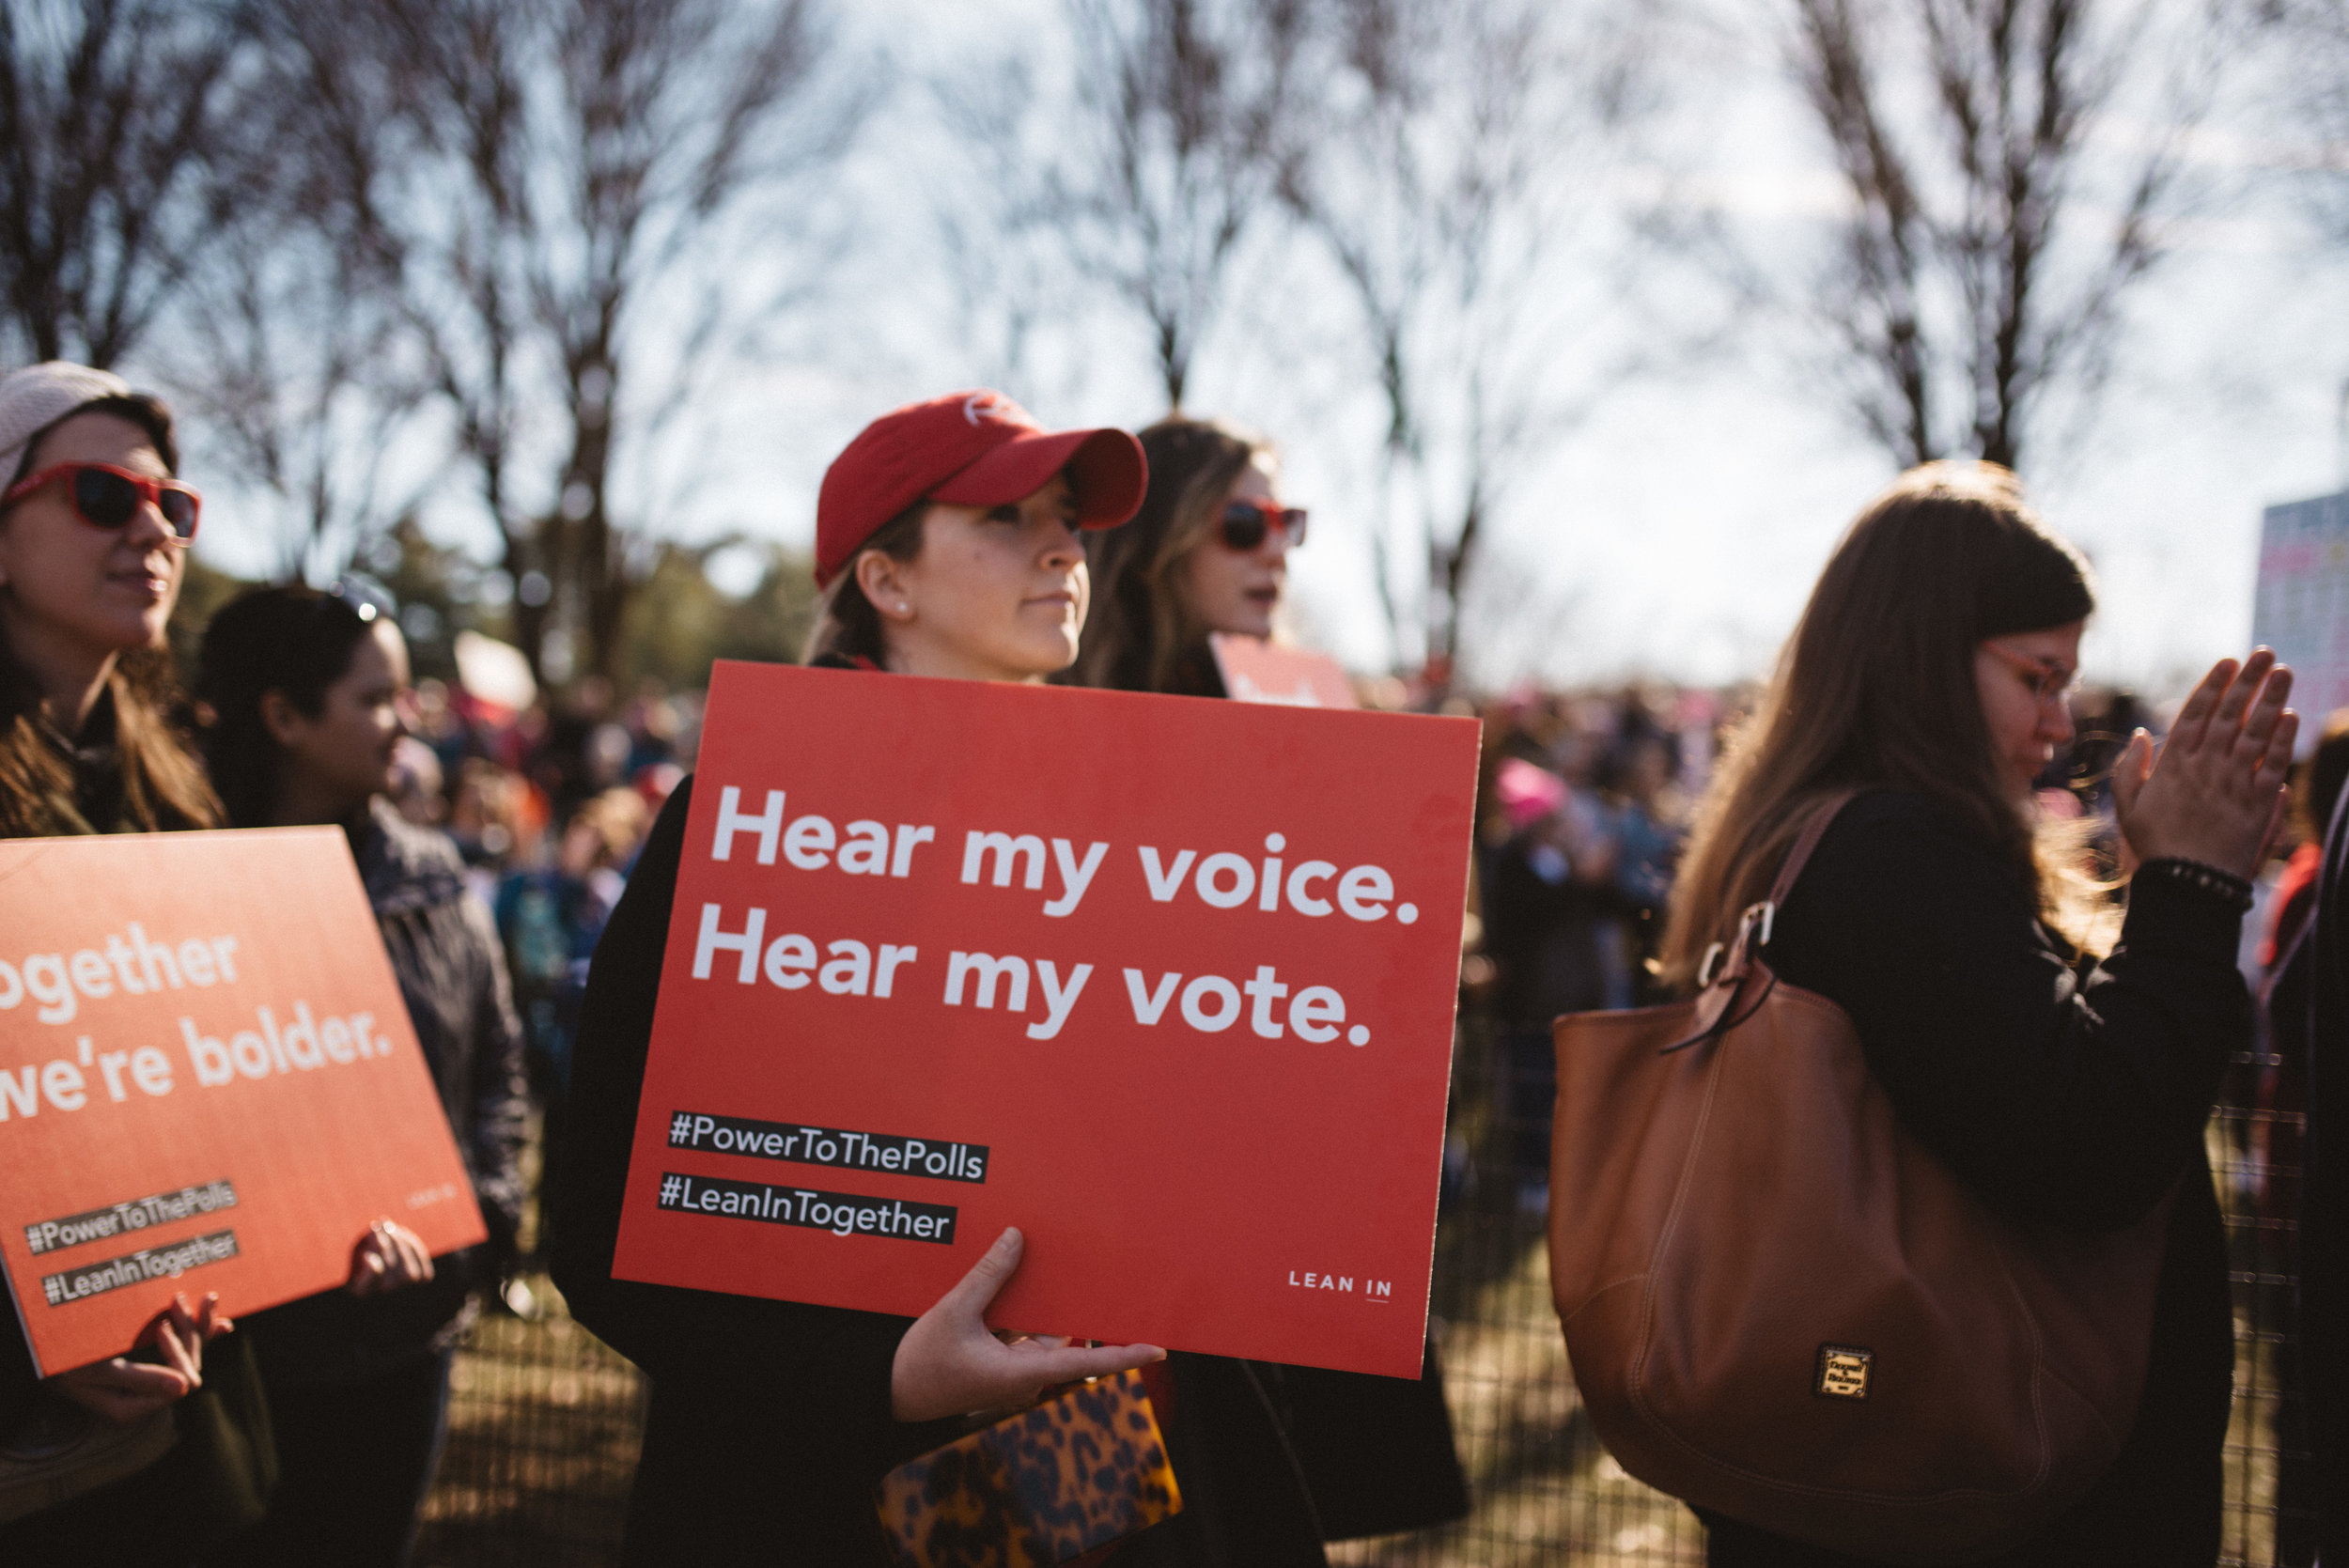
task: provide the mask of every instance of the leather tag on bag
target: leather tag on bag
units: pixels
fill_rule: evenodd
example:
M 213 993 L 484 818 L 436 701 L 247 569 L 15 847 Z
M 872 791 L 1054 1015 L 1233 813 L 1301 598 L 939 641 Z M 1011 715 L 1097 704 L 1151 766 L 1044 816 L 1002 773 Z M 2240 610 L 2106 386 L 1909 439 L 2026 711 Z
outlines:
M 1875 1352 L 1865 1347 L 1823 1343 L 1819 1347 L 1813 1390 L 1819 1396 L 1858 1401 L 1867 1399 Z

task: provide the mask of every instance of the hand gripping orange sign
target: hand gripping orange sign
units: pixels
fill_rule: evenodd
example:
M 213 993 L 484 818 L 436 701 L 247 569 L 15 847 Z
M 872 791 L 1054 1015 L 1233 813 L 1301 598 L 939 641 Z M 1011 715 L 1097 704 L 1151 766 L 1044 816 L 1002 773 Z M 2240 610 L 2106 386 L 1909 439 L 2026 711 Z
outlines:
M 926 1311 L 1010 1223 L 1027 1233 L 1026 1259 L 989 1316 L 1005 1327 L 1410 1377 L 1419 1373 L 1433 1244 L 1477 753 L 1473 722 L 721 662 L 710 691 L 614 1268 L 622 1278 L 906 1314 Z
M 487 1234 L 341 831 L 305 828 L 0 842 L 0 1260 L 38 1370 L 45 1375 L 125 1352 L 175 1292 L 218 1291 L 225 1312 L 241 1314 L 341 1284 L 367 1223 L 385 1215 L 414 1230 L 436 1255 L 482 1241 Z

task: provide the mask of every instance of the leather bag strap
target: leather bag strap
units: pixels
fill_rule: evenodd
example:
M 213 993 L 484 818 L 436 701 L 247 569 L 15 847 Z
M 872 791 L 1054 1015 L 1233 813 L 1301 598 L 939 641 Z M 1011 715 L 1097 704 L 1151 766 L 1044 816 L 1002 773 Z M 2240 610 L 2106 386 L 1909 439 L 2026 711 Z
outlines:
M 1810 857 L 1840 813 L 1860 791 L 1846 788 L 1825 799 L 1814 806 L 1783 861 L 1765 904 L 1746 913 L 1719 970 L 1709 974 L 1695 1002 L 1694 1033 L 1658 1051 L 1666 1055 L 1717 1039 L 1754 1015 L 1776 986 L 1774 973 L 1759 994 L 1741 1012 L 1738 1005 L 1753 974 L 1755 953 L 1767 943 L 1777 907 L 1788 896 Z M 1706 966 L 1710 970 L 1714 955 L 1708 955 Z
M 1800 873 L 1842 809 L 1857 797 L 1859 790 L 1847 788 L 1827 798 L 1815 807 L 1786 856 L 1768 895 L 1770 904 L 1781 906 L 1791 893 Z

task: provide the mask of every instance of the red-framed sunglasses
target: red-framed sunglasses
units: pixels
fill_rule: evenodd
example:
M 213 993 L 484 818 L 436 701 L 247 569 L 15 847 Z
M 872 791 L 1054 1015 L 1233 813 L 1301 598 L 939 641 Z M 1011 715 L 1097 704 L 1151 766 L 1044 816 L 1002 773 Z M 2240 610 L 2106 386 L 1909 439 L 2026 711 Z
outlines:
M 1236 500 L 1227 502 L 1221 519 L 1221 538 L 1226 547 L 1241 553 L 1260 548 L 1271 528 L 1280 527 L 1292 549 L 1304 543 L 1308 516 L 1306 509 L 1268 505 L 1252 501 Z
M 161 480 L 108 464 L 94 462 L 66 462 L 39 471 L 0 495 L 0 506 L 9 505 L 50 484 L 62 481 L 73 510 L 86 524 L 114 531 L 128 526 L 142 503 L 154 505 L 179 543 L 189 542 L 196 530 L 201 502 L 196 489 L 174 480 Z

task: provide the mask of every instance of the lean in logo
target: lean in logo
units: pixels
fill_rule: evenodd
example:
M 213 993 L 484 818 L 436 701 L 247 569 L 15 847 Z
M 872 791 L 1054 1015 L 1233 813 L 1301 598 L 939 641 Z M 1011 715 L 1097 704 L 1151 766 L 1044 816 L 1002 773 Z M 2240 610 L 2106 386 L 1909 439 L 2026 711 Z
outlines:
M 1293 1270 L 1288 1273 L 1287 1284 L 1295 1288 L 1332 1291 L 1355 1295 L 1358 1282 L 1355 1277 L 1314 1270 Z M 1361 1288 L 1359 1293 L 1363 1298 L 1373 1301 L 1391 1301 L 1392 1297 L 1392 1282 L 1388 1281 L 1364 1278 L 1359 1281 Z

